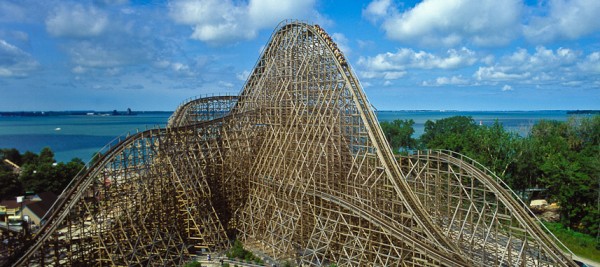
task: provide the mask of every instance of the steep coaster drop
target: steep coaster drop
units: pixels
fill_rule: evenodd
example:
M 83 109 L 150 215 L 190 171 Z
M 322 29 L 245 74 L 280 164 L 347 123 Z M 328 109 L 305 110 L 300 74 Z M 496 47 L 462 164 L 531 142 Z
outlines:
M 129 136 L 109 150 L 85 173 L 76 177 L 66 189 L 45 219 L 45 225 L 9 257 L 1 260 L 4 265 L 170 265 L 178 266 L 187 262 L 195 251 L 202 249 L 218 252 L 227 249 L 233 237 L 277 259 L 294 259 L 305 265 L 320 266 L 332 263 L 345 266 L 576 266 L 569 256 L 565 255 L 523 205 L 517 201 L 499 179 L 477 163 L 452 152 L 433 151 L 400 158 L 394 157 L 360 84 L 342 53 L 322 27 L 296 21 L 282 23 L 276 28 L 239 96 L 217 96 L 195 99 L 180 106 L 172 116 L 166 129 L 152 129 Z

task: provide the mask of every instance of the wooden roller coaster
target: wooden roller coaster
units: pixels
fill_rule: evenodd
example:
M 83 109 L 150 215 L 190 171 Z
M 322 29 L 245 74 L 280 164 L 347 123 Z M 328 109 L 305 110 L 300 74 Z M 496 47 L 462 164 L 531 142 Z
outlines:
M 197 250 L 222 251 L 228 248 L 233 238 L 276 259 L 293 259 L 305 266 L 322 266 L 334 263 L 338 266 L 576 266 L 529 211 L 495 175 L 479 164 L 458 154 L 446 151 L 432 151 L 396 158 L 389 146 L 360 84 L 340 50 L 321 27 L 297 21 L 281 23 L 275 30 L 239 96 L 216 96 L 193 99 L 181 105 L 171 117 L 167 128 L 149 130 L 130 135 L 112 146 L 84 173 L 77 176 L 65 190 L 46 217 L 43 227 L 0 261 L 7 266 L 78 265 L 126 266 L 183 265 Z

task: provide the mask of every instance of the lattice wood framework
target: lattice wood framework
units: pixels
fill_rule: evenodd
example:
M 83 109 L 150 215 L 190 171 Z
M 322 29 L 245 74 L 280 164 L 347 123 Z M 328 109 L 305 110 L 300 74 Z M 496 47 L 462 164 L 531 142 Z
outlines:
M 43 228 L 5 263 L 19 265 L 182 265 L 197 248 L 221 251 L 228 247 L 231 238 L 236 237 L 249 246 L 279 259 L 294 259 L 304 265 L 319 266 L 334 263 L 340 266 L 450 266 L 527 265 L 534 266 L 575 265 L 554 244 L 504 188 L 473 162 L 464 161 L 446 153 L 432 153 L 396 160 L 384 138 L 375 116 L 360 85 L 341 52 L 320 27 L 299 22 L 283 23 L 276 29 L 239 96 L 208 97 L 192 100 L 180 106 L 171 118 L 167 128 L 151 130 L 129 136 L 113 147 L 86 172 L 75 179 L 61 196 Z
M 409 184 L 437 225 L 442 228 L 446 236 L 459 245 L 463 254 L 475 261 L 494 266 L 552 266 L 573 264 L 570 259 L 563 257 L 557 246 L 553 245 L 556 241 L 551 239 L 546 229 L 536 220 L 534 215 L 509 187 L 488 169 L 464 155 L 449 151 L 428 151 L 398 158 Z M 564 246 L 558 241 L 558 245 Z

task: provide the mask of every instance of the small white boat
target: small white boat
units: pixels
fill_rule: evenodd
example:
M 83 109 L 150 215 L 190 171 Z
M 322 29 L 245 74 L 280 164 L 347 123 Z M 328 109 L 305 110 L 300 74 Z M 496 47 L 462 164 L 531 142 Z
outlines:
M 53 130 L 57 131 L 60 131 L 61 129 L 62 128 L 58 127 Z

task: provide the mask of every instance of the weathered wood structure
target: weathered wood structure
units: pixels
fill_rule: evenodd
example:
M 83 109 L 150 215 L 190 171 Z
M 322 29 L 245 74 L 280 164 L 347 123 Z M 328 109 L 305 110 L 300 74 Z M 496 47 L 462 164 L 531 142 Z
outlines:
M 283 23 L 275 30 L 239 96 L 217 96 L 195 99 L 182 104 L 172 116 L 166 129 L 154 129 L 130 135 L 111 147 L 84 173 L 75 178 L 62 195 L 38 233 L 10 257 L 3 259 L 6 265 L 182 265 L 196 249 L 222 251 L 228 247 L 232 238 L 237 237 L 246 245 L 279 259 L 294 259 L 304 265 L 321 266 L 333 263 L 342 266 L 574 266 L 573 261 L 561 251 L 523 204 L 514 199 L 509 188 L 482 166 L 457 154 L 437 151 L 396 158 L 385 140 L 376 118 L 359 82 L 341 52 L 325 31 L 316 25 L 293 21 Z

